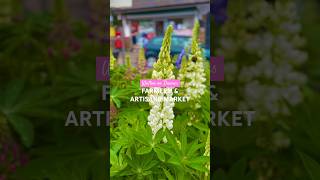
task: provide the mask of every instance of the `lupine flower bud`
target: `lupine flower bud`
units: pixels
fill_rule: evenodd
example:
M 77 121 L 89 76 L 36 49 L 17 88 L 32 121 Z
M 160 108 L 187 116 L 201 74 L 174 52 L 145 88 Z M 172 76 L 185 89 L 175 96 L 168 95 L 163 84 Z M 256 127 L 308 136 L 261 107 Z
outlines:
M 142 74 L 146 72 L 144 72 L 145 70 L 146 62 L 145 53 L 144 55 L 144 50 L 145 49 L 141 48 L 139 50 L 138 65 L 137 65 L 139 73 Z
M 125 56 L 125 60 L 127 69 L 130 69 L 131 71 L 132 66 L 130 56 L 131 55 L 127 54 Z
M 185 54 L 185 49 L 182 49 L 182 50 L 179 55 L 177 59 L 176 64 L 177 69 L 180 69 L 183 57 Z
M 126 72 L 126 78 L 127 80 L 131 80 L 134 79 L 134 75 L 132 66 L 130 56 L 131 55 L 127 54 L 125 56 L 125 64 L 127 69 Z
M 112 49 L 110 49 L 110 70 L 113 70 L 116 66 L 116 62 L 117 64 L 115 57 L 113 55 Z

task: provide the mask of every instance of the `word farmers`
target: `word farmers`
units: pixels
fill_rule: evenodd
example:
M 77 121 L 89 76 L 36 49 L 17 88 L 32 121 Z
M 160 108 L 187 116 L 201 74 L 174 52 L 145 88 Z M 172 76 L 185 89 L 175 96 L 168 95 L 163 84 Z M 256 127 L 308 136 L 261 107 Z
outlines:
M 142 94 L 150 94 L 148 93 L 153 94 L 169 94 L 173 93 L 177 94 L 178 93 L 178 89 L 176 88 L 142 88 L 141 90 Z

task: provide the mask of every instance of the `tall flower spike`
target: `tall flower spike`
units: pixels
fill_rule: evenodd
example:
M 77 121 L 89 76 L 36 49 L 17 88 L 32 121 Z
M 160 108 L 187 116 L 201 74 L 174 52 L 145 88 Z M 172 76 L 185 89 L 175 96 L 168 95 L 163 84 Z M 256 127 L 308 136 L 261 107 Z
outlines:
M 197 53 L 199 50 L 198 41 L 199 37 L 200 25 L 198 20 L 196 20 L 194 24 L 192 35 L 192 41 L 191 50 L 191 54 L 193 54 L 193 55 Z
M 193 102 L 194 103 L 191 103 L 194 108 L 197 109 L 201 107 L 200 103 L 200 99 L 203 94 L 204 94 L 206 86 L 205 83 L 206 79 L 205 76 L 202 52 L 198 42 L 200 25 L 198 21 L 195 21 L 193 32 L 191 47 L 191 51 L 189 56 L 189 60 L 187 61 L 186 65 L 182 65 L 182 66 L 179 72 L 179 76 L 178 79 L 181 80 L 181 84 L 184 89 L 185 96 L 189 97 L 189 100 Z
M 182 49 L 182 50 L 179 55 L 177 59 L 176 64 L 177 69 L 180 69 L 181 68 L 181 64 L 184 56 L 185 54 L 185 49 Z
M 171 130 L 173 127 L 173 121 L 174 117 L 173 108 L 175 103 L 171 101 L 150 101 L 149 103 L 151 107 L 150 113 L 148 117 L 148 124 L 151 128 L 154 136 L 160 129 L 165 128 Z M 170 56 L 171 36 L 173 29 L 171 25 L 167 29 L 163 41 L 162 45 L 157 62 L 154 64 L 154 68 L 152 74 L 152 79 L 175 79 L 173 72 L 174 67 Z M 149 95 L 150 99 L 162 98 L 164 97 L 168 98 L 172 97 L 173 93 L 150 93 Z M 165 143 L 167 138 L 164 138 Z
M 144 49 L 142 48 L 139 49 L 138 65 L 138 72 L 139 70 L 140 74 L 143 74 L 145 69 L 146 61 L 145 55 L 144 53 Z
M 112 50 L 110 47 L 110 69 L 113 70 L 116 66 L 116 62 L 117 64 L 115 57 L 114 58 Z
M 125 76 L 127 80 L 131 80 L 134 79 L 133 67 L 132 66 L 130 56 L 131 55 L 127 54 L 125 56 L 125 60 L 126 74 Z
M 171 40 L 171 36 L 173 29 L 174 28 L 170 25 L 167 29 L 164 37 L 158 58 L 157 62 L 154 65 L 154 69 L 152 74 L 152 78 L 155 79 L 174 79 L 173 71 L 174 67 L 171 60 L 170 53 Z
M 126 66 L 128 70 L 130 69 L 131 71 L 132 68 L 130 56 L 131 55 L 127 54 L 125 56 L 125 60 Z

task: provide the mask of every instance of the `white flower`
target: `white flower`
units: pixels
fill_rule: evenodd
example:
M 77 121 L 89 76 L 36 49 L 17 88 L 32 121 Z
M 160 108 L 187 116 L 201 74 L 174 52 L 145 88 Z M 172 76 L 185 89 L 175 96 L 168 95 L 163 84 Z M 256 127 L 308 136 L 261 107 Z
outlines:
M 297 71 L 298 67 L 308 59 L 308 54 L 300 49 L 305 43 L 305 39 L 300 35 L 301 27 L 296 14 L 295 3 L 289 2 L 277 1 L 272 5 L 264 1 L 260 1 L 251 3 L 246 11 L 240 12 L 234 15 L 229 15 L 229 20 L 222 28 L 220 42 L 220 49 L 216 50 L 225 57 L 226 61 L 225 65 L 226 83 L 238 83 L 237 89 L 224 90 L 222 102 L 218 106 L 223 108 L 229 105 L 238 107 L 242 109 L 255 109 L 260 115 L 255 117 L 274 117 L 280 115 L 290 115 L 290 106 L 294 106 L 302 102 L 303 98 L 301 88 L 306 82 L 306 76 L 301 72 Z M 229 97 L 237 97 L 242 94 L 244 100 L 239 102 Z M 244 55 L 244 59 L 239 59 L 238 54 Z
M 151 107 L 150 113 L 148 117 L 148 125 L 152 128 L 153 137 L 161 128 L 166 128 L 170 130 L 173 128 L 173 123 L 174 115 L 173 108 L 175 104 L 174 102 L 166 101 L 150 101 L 149 103 Z M 152 79 L 175 79 L 173 72 L 173 66 L 171 61 L 170 52 L 171 36 L 172 30 L 172 26 L 169 26 L 166 32 L 161 49 L 159 55 L 158 61 L 154 64 L 154 68 L 152 74 Z M 161 93 L 150 93 L 149 96 L 151 98 L 162 98 L 167 97 L 169 98 L 173 96 L 173 93 L 163 93 L 159 91 Z M 152 88 L 155 90 L 161 88 Z M 166 140 L 164 137 L 164 143 Z

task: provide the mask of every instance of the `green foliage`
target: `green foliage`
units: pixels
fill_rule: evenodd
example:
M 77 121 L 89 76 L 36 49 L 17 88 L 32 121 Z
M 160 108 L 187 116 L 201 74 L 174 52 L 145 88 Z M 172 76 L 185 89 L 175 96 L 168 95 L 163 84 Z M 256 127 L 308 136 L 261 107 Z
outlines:
M 24 15 L 23 20 L 8 24 L 0 24 L 0 144 L 9 141 L 13 141 L 22 146 L 22 150 L 30 159 L 26 166 L 19 167 L 14 173 L 3 172 L 2 163 L 0 170 L 1 175 L 5 174 L 9 179 L 40 180 L 46 179 L 50 180 L 75 179 L 79 180 L 90 179 L 106 179 L 106 140 L 100 137 L 106 137 L 107 129 L 102 127 L 98 128 L 77 128 L 64 126 L 68 112 L 72 110 L 76 113 L 81 110 L 107 110 L 109 105 L 101 100 L 101 83 L 96 82 L 94 57 L 103 52 L 100 43 L 87 38 L 89 26 L 84 23 L 73 23 L 70 18 L 65 24 L 70 29 L 68 37 L 75 37 L 79 39 L 79 49 L 70 53 L 68 58 L 64 57 L 63 48 L 68 45 L 67 40 L 54 36 L 54 44 L 51 37 L 56 24 L 53 24 L 62 16 L 40 13 Z M 56 13 L 62 12 L 64 8 L 62 3 L 57 1 Z
M 80 180 L 91 179 L 95 180 L 106 179 L 106 140 L 107 128 L 82 128 L 64 127 L 65 119 L 69 110 L 87 110 L 108 109 L 108 103 L 101 101 L 101 85 L 95 81 L 94 57 L 106 51 L 101 45 L 87 38 L 88 30 L 92 28 L 81 23 L 72 23 L 67 14 L 64 2 L 60 0 L 55 1 L 54 16 L 44 13 L 26 15 L 22 21 L 6 23 L 13 18 L 12 13 L 17 11 L 5 0 L 1 0 L 0 33 L 0 140 L 11 138 L 23 146 L 22 150 L 30 156 L 30 162 L 24 167 L 20 167 L 14 174 L 10 174 L 10 179 L 37 180 Z M 210 165 L 215 171 L 210 179 L 235 180 L 264 178 L 269 179 L 281 179 L 318 180 L 320 168 L 319 119 L 319 61 L 320 55 L 318 49 L 319 33 L 318 3 L 314 0 L 303 2 L 305 8 L 301 9 L 302 21 L 302 33 L 307 39 L 306 49 L 310 60 L 302 68 L 308 76 L 308 85 L 302 89 L 306 100 L 302 105 L 292 109 L 293 114 L 290 118 L 278 117 L 266 122 L 255 122 L 252 128 L 216 128 L 212 134 L 213 140 L 214 162 Z M 139 84 L 141 76 L 137 74 L 130 82 L 123 77 L 127 70 L 125 66 L 118 65 L 111 71 L 110 92 L 110 101 L 115 105 L 117 112 L 111 123 L 111 144 L 110 149 L 111 179 L 166 179 L 173 180 L 204 179 L 207 172 L 205 165 L 209 161 L 208 157 L 203 156 L 208 133 L 209 114 L 207 110 L 210 105 L 208 91 L 201 98 L 201 109 L 194 111 L 185 104 L 177 103 L 174 109 L 175 115 L 173 133 L 160 130 L 153 139 L 147 122 L 150 106 L 146 103 L 130 103 L 127 98 L 133 95 L 141 95 Z M 82 46 L 80 52 L 72 53 L 69 58 L 64 58 L 61 51 L 67 44 L 64 38 L 50 33 L 55 31 L 55 22 L 63 21 L 72 34 L 79 39 Z M 287 148 L 275 151 L 271 139 L 273 132 L 279 130 L 285 132 L 292 142 Z M 229 2 L 228 11 L 242 17 L 244 10 L 252 2 L 247 0 Z M 249 60 L 246 54 L 240 54 L 235 59 L 245 65 Z M 262 172 L 273 172 L 273 177 L 257 176 Z M 144 79 L 151 79 L 151 70 L 147 70 Z M 256 145 L 261 142 L 263 136 L 263 147 Z M 182 67 L 186 65 L 187 60 L 183 59 Z M 52 54 L 48 53 L 49 48 L 53 48 Z M 165 136 L 168 143 L 162 142 Z M 219 40 L 219 36 L 210 39 Z M 207 62 L 205 70 L 209 70 Z M 274 123 L 280 119 L 282 123 Z M 218 33 L 220 29 L 213 29 Z M 55 43 L 50 42 L 53 37 Z M 259 167 L 266 164 L 266 168 Z M 235 28 L 231 31 L 240 31 Z M 231 89 L 236 87 L 233 83 Z M 175 75 L 179 72 L 174 70 Z
M 154 136 L 151 127 L 147 124 L 150 107 L 148 103 L 142 102 L 130 102 L 130 96 L 145 96 L 145 94 L 141 94 L 141 89 L 138 82 L 142 77 L 138 75 L 131 81 L 127 81 L 124 73 L 128 67 L 125 65 L 117 65 L 111 72 L 111 86 L 110 99 L 117 109 L 117 115 L 112 119 L 111 138 L 111 179 L 176 179 L 180 180 L 197 179 L 207 179 L 211 178 L 205 174 L 210 174 L 206 166 L 210 162 L 210 157 L 205 155 L 205 147 L 209 131 L 208 124 L 210 120 L 209 103 L 209 95 L 208 90 L 200 100 L 204 108 L 195 111 L 188 103 L 176 103 L 174 110 L 175 117 L 172 132 L 167 129 L 161 128 Z M 157 74 L 164 78 L 177 76 L 178 72 L 174 67 L 170 55 L 170 40 L 173 27 L 169 26 L 164 39 L 162 49 L 158 60 L 153 69 L 149 69 L 145 75 L 144 79 L 151 79 L 151 72 L 158 71 L 163 74 Z M 175 74 L 164 74 L 172 69 Z M 209 76 L 209 71 L 207 71 L 207 76 Z
M 214 172 L 213 178 L 215 179 L 232 180 L 255 180 L 254 175 L 251 171 L 251 173 L 247 173 L 247 161 L 244 159 L 240 159 L 239 161 L 235 162 L 231 168 L 230 169 L 228 173 L 225 172 L 221 170 L 216 170 L 218 171 Z
M 302 70 L 307 76 L 307 80 L 308 84 L 301 87 L 303 96 L 303 100 L 299 106 L 295 107 L 289 106 L 289 110 L 293 113 L 287 117 L 283 116 L 277 116 L 260 121 L 255 121 L 251 127 L 238 128 L 228 127 L 219 127 L 214 130 L 213 140 L 214 152 L 218 155 L 214 159 L 213 167 L 215 171 L 213 175 L 213 179 L 301 179 L 305 180 L 310 179 L 319 179 L 319 167 L 320 157 L 319 152 L 320 148 L 319 141 L 320 136 L 319 131 L 319 70 L 319 51 L 317 50 L 319 39 L 318 30 L 319 32 L 319 4 L 316 0 L 304 1 L 268 1 L 272 8 L 277 7 L 281 14 L 285 12 L 285 8 L 280 6 L 284 2 L 293 2 L 293 8 L 290 13 L 298 12 L 297 25 L 301 24 L 301 28 L 302 32 L 297 35 L 300 37 L 306 37 L 306 43 L 302 49 L 309 55 L 305 65 L 297 66 L 296 70 Z M 244 27 L 251 23 L 251 18 L 255 19 L 259 19 L 259 12 L 246 14 L 247 10 L 256 11 L 257 7 L 249 7 L 256 2 L 266 2 L 260 1 L 241 0 L 228 3 L 228 19 L 224 25 L 219 26 L 215 26 L 214 36 L 214 54 L 225 56 L 225 63 L 234 62 L 242 62 L 236 68 L 238 72 L 241 67 L 248 67 L 254 61 L 259 59 L 241 50 L 244 44 L 251 41 L 245 38 L 247 32 L 251 36 L 257 35 L 260 31 L 264 34 L 270 32 L 273 34 L 279 31 L 282 23 L 289 23 L 289 19 L 275 18 L 279 24 L 273 25 L 270 18 L 260 23 L 252 23 L 253 27 L 243 31 Z M 217 90 L 222 100 L 232 100 L 231 96 L 227 93 L 234 91 L 242 86 L 243 82 L 238 82 L 228 83 L 228 77 L 224 83 L 216 83 Z M 278 148 L 274 141 L 279 140 L 275 135 L 279 131 L 286 135 L 286 141 L 289 142 L 286 147 Z M 235 101 L 229 103 L 225 109 L 229 110 L 237 107 L 234 105 L 238 102 L 246 102 L 246 100 L 241 94 L 235 93 L 234 97 Z M 230 51 L 221 53 L 217 50 L 227 45 Z M 239 167 L 235 177 L 231 175 L 235 167 Z M 260 12 L 267 16 L 269 7 Z M 239 166 L 239 157 L 243 157 L 247 160 L 241 160 L 241 166 Z M 262 83 L 271 83 L 266 80 L 258 80 Z M 231 75 L 232 78 L 240 79 L 235 75 Z M 271 13 L 270 17 L 276 15 L 276 13 Z M 217 44 L 222 41 L 227 44 Z M 266 102 L 263 100 L 257 100 L 257 102 Z M 228 69 L 226 63 L 224 69 Z M 229 73 L 225 72 L 226 78 Z M 259 113 L 258 109 L 252 108 Z M 264 50 L 264 47 L 257 50 Z M 234 48 L 238 46 L 241 48 Z M 264 55 L 263 58 L 268 56 Z
M 309 174 L 309 176 L 310 176 L 312 180 L 316 180 L 320 178 L 320 165 L 317 161 L 313 159 L 309 156 L 301 152 L 299 153 L 306 169 Z

